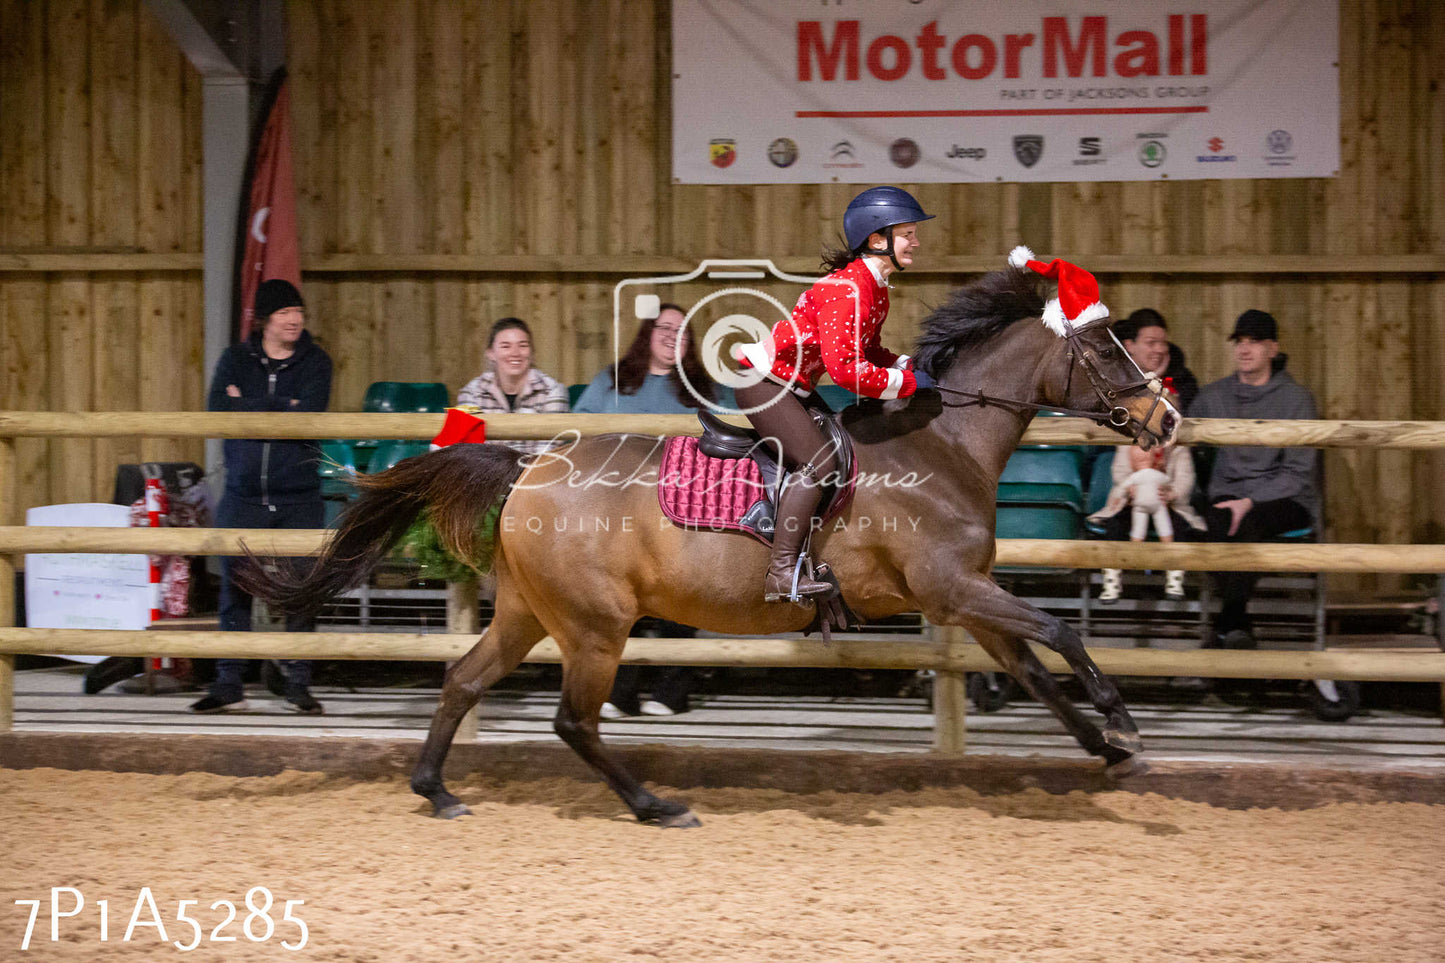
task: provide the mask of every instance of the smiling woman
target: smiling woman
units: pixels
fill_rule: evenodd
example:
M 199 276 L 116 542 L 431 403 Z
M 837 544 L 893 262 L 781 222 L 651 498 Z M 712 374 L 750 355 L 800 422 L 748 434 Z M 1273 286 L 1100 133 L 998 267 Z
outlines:
M 565 387 L 553 378 L 532 366 L 533 355 L 530 329 L 522 319 L 506 316 L 493 324 L 486 353 L 488 369 L 461 389 L 457 397 L 457 404 L 474 406 L 484 413 L 565 413 L 568 409 Z M 511 441 L 509 446 L 528 452 L 542 452 L 552 446 L 549 440 L 530 441 Z

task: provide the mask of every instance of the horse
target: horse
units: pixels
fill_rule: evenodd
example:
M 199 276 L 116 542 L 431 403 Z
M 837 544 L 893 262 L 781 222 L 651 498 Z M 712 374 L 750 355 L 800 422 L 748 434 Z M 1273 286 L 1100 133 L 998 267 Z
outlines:
M 407 460 L 384 472 L 356 479 L 361 491 L 310 568 L 254 575 L 250 589 L 284 611 L 314 614 L 324 602 L 361 581 L 418 520 L 429 525 L 448 553 L 496 577 L 495 616 L 476 644 L 450 668 L 410 785 L 442 819 L 470 812 L 443 784 L 442 767 L 459 722 L 489 688 L 514 670 L 539 640 L 550 634 L 560 648 L 564 678 L 553 730 L 610 785 L 639 821 L 673 828 L 701 825 L 687 805 L 651 793 L 604 747 L 598 721 L 632 625 L 646 615 L 728 634 L 762 635 L 803 630 L 814 616 L 812 606 L 763 602 L 761 587 L 769 549 L 748 536 L 667 525 L 657 495 L 658 438 L 614 434 L 583 437 L 543 455 L 526 455 L 498 444 L 458 444 Z M 1043 323 L 1044 295 L 1032 271 L 994 271 L 952 294 L 924 320 L 912 364 L 934 376 L 940 388 L 901 401 L 863 401 L 843 411 L 862 477 L 926 480 L 916 484 L 860 485 L 838 522 L 814 532 L 814 549 L 831 564 L 848 607 L 865 621 L 918 610 L 934 625 L 962 626 L 1112 774 L 1142 767 L 1140 734 L 1114 683 L 1100 672 L 1070 625 L 1007 593 L 989 577 L 995 556 L 995 502 L 999 477 L 1036 411 L 1045 407 L 1087 415 L 1146 448 L 1170 442 L 1181 420 L 1156 379 L 1144 376 L 1110 332 L 1107 318 L 1056 330 Z M 1070 702 L 1029 647 L 1031 641 L 1063 655 L 1103 720 L 1102 729 Z

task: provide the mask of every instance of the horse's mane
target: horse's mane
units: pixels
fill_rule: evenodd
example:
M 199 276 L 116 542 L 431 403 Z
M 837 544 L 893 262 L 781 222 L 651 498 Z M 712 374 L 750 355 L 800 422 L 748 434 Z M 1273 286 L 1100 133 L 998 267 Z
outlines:
M 945 302 L 926 317 L 913 356 L 913 365 L 937 379 L 952 365 L 959 351 L 980 345 L 1020 319 L 1040 316 L 1045 305 L 1038 276 L 1033 272 L 1014 269 L 1007 269 L 990 273 L 951 294 Z

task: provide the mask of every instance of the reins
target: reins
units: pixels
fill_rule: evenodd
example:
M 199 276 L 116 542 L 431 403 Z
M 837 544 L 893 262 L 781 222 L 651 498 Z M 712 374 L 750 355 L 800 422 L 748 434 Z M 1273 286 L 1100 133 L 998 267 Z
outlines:
M 1134 419 L 1126 408 L 1113 402 L 1119 394 L 1140 387 L 1149 387 L 1153 395 L 1153 403 L 1143 419 L 1139 420 L 1139 434 L 1147 434 L 1162 442 L 1161 438 L 1147 426 L 1163 397 L 1163 385 L 1158 378 L 1145 378 L 1123 385 L 1113 385 L 1098 372 L 1091 353 L 1078 339 L 1077 332 L 1071 326 L 1065 336 L 1068 342 L 1068 377 L 1071 384 L 1075 360 L 1079 362 L 1100 400 L 1110 408 L 1107 412 L 1093 411 L 991 396 L 981 391 L 958 389 L 937 385 L 938 391 L 973 399 L 968 402 L 957 404 L 944 403 L 945 407 L 957 408 L 974 406 L 1013 409 L 1018 413 L 1024 410 L 1043 411 L 1089 419 L 1101 426 L 1107 425 L 1119 429 L 1126 428 Z

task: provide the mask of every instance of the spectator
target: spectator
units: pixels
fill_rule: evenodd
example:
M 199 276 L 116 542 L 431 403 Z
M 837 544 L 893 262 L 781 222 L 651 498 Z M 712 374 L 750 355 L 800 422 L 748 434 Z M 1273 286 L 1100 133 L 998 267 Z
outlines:
M 630 346 L 617 365 L 602 370 L 587 387 L 572 410 L 585 413 L 687 413 L 702 405 L 683 381 L 680 372 L 685 372 L 692 387 L 709 401 L 726 406 L 736 405 L 730 388 L 716 386 L 700 361 L 695 342 L 684 323 L 686 311 L 675 304 L 664 303 L 655 319 L 644 319 Z M 650 674 L 649 699 L 640 699 L 643 679 L 642 666 L 623 664 L 619 665 L 610 697 L 601 709 L 603 718 L 613 719 L 636 715 L 667 716 L 688 711 L 691 696 L 699 679 L 692 667 L 656 666 Z M 697 629 L 660 619 L 645 618 L 632 628 L 633 637 L 693 637 Z
M 1141 308 L 1113 325 L 1113 331 L 1133 359 L 1143 372 L 1161 376 L 1178 396 L 1182 410 L 1188 410 L 1199 390 L 1197 379 L 1186 366 L 1184 352 L 1168 340 L 1167 323 L 1159 312 L 1151 308 Z
M 246 342 L 228 347 L 218 362 L 209 393 L 209 411 L 316 412 L 327 410 L 331 386 L 332 361 L 305 329 L 304 303 L 298 290 L 286 280 L 265 280 L 257 290 L 254 313 L 259 325 Z M 317 466 L 321 455 L 314 441 L 228 439 L 224 444 L 225 490 L 217 514 L 217 525 L 224 528 L 271 529 L 324 527 L 324 511 Z M 216 713 L 246 710 L 242 680 L 247 660 L 220 659 L 208 695 L 190 706 L 192 713 Z M 251 631 L 252 598 L 234 583 L 234 572 L 241 559 L 223 557 L 219 612 L 222 631 Z M 311 664 L 303 659 L 284 663 L 287 677 L 283 707 L 303 714 L 320 715 L 324 707 L 310 694 Z M 310 631 L 310 622 L 288 617 L 286 631 Z
M 1320 509 L 1317 485 L 1318 455 L 1313 449 L 1234 446 L 1219 449 L 1207 487 L 1208 506 L 1204 514 L 1211 540 L 1253 542 L 1319 523 Z M 1315 419 L 1318 411 L 1312 393 L 1283 370 L 1285 357 L 1279 350 L 1276 318 L 1253 308 L 1238 316 L 1232 335 L 1236 373 L 1203 387 L 1188 414 L 1193 418 L 1268 419 Z M 1220 644 L 1227 648 L 1254 648 L 1255 642 L 1247 606 L 1258 575 L 1251 573 L 1215 573 L 1223 607 L 1215 629 Z
M 1148 453 L 1132 445 L 1117 447 L 1113 458 L 1111 491 L 1104 507 L 1090 516 L 1091 521 L 1104 522 L 1104 539 L 1144 541 L 1151 518 L 1160 542 L 1190 539 L 1192 533 L 1205 531 L 1205 522 L 1191 506 L 1195 475 L 1190 451 L 1179 445 Z M 1098 601 L 1108 604 L 1118 600 L 1122 591 L 1122 570 L 1105 568 Z M 1184 598 L 1184 574 L 1182 570 L 1170 570 L 1166 572 L 1164 591 L 1166 597 L 1178 600 Z
M 589 413 L 668 414 L 689 413 L 703 404 L 688 388 L 688 383 L 700 395 L 719 406 L 734 407 L 732 389 L 716 385 L 703 367 L 693 339 L 684 324 L 685 310 L 675 304 L 664 303 L 655 319 L 644 319 L 628 349 L 616 365 L 605 368 L 589 384 L 573 408 L 574 412 Z
M 493 324 L 486 353 L 489 368 L 464 386 L 457 395 L 457 405 L 473 405 L 483 413 L 563 413 L 568 411 L 566 388 L 553 378 L 532 366 L 533 354 L 531 335 L 528 325 L 517 317 L 504 317 Z M 530 453 L 547 450 L 553 443 L 545 440 L 521 441 L 505 442 L 511 447 Z

